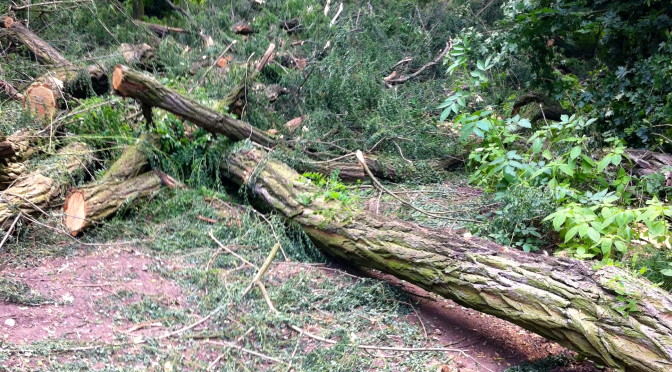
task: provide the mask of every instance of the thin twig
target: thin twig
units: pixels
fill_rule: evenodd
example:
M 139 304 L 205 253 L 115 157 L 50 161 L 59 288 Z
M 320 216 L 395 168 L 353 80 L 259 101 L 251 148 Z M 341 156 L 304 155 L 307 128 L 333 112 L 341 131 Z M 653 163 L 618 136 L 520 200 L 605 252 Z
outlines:
M 243 293 L 243 298 L 249 292 L 254 284 L 260 281 L 262 277 L 268 269 L 280 248 L 280 243 L 275 243 L 271 250 L 271 251 L 262 265 L 256 274 L 253 279 Z
M 235 349 L 251 355 L 252 355 L 280 364 L 287 364 L 283 361 L 274 357 L 269 356 L 258 352 L 253 350 L 247 349 L 243 347 L 227 341 L 220 341 L 206 340 L 205 342 L 213 345 L 227 347 Z
M 222 249 L 226 251 L 246 264 L 247 264 L 257 269 L 259 269 L 257 266 L 247 260 L 230 249 L 225 245 L 215 238 L 212 231 L 209 231 L 209 235 L 211 239 L 217 243 L 220 247 Z
M 0 243 L 0 250 L 4 245 L 5 243 L 13 231 L 14 228 L 18 221 L 21 217 L 22 216 L 22 212 L 19 212 L 7 231 L 4 237 Z
M 452 39 L 446 42 L 446 46 L 434 60 L 424 65 L 420 69 L 409 75 L 403 75 L 399 78 L 395 79 L 392 79 L 384 81 L 387 85 L 391 85 L 404 83 L 409 80 L 416 77 L 422 73 L 422 72 L 428 68 L 438 64 L 451 49 L 452 49 L 453 45 Z

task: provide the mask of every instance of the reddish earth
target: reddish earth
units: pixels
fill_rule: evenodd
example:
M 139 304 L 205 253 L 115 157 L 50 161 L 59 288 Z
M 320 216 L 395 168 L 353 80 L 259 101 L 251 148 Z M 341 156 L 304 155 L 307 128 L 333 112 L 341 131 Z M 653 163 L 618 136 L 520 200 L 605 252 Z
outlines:
M 98 252 L 88 255 L 44 260 L 40 266 L 29 268 L 12 268 L 5 276 L 23 282 L 53 302 L 53 304 L 26 307 L 22 305 L 0 302 L 0 341 L 17 344 L 27 344 L 48 339 L 66 339 L 71 340 L 108 342 L 112 341 L 116 333 L 124 333 L 136 335 L 147 335 L 159 332 L 162 328 L 160 322 L 143 325 L 137 329 L 117 311 L 122 305 L 139 301 L 142 296 L 154 296 L 168 305 L 179 305 L 184 303 L 179 287 L 174 283 L 165 279 L 148 269 L 150 265 L 159 264 L 160 260 L 153 258 L 130 249 L 117 249 Z
M 55 303 L 31 307 L 0 302 L 0 343 L 17 344 L 28 344 L 38 341 L 64 338 L 70 340 L 107 343 L 114 341 L 115 335 L 123 334 L 132 339 L 141 336 L 156 336 L 166 331 L 160 321 L 134 324 L 119 313 L 122 307 L 148 296 L 166 306 L 185 308 L 187 304 L 179 286 L 149 269 L 153 265 L 167 266 L 179 264 L 165 261 L 128 248 L 116 248 L 97 251 L 66 258 L 46 259 L 37 267 L 4 269 L 4 276 L 24 282 L 45 297 L 52 299 Z M 419 316 L 409 315 L 409 321 L 419 323 L 420 318 L 430 342 L 464 350 L 467 355 L 454 354 L 446 356 L 446 371 L 501 371 L 522 361 L 543 358 L 551 354 L 568 353 L 565 349 L 540 337 L 499 319 L 464 308 L 450 301 L 436 297 L 419 288 L 379 273 L 374 275 L 406 290 L 419 302 L 416 307 Z M 319 276 L 353 275 L 337 269 L 305 264 L 279 263 L 267 278 L 271 284 L 307 271 Z M 588 364 L 561 371 L 596 371 Z M 195 355 L 208 355 L 205 360 L 215 359 L 208 350 L 194 350 Z M 8 319 L 13 319 L 13 326 L 6 323 Z M 454 363 L 447 363 L 450 358 Z

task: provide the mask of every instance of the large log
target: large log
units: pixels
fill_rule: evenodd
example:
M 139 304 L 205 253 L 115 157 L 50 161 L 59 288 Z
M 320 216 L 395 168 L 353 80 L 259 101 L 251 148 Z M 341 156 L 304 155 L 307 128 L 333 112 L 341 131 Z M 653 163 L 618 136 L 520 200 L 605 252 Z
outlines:
M 75 142 L 60 149 L 54 157 L 47 159 L 41 163 L 32 171 L 24 176 L 12 186 L 1 193 L 0 204 L 0 226 L 2 226 L 9 220 L 21 212 L 30 215 L 42 213 L 51 206 L 55 198 L 66 190 L 63 189 L 68 185 L 72 175 L 83 170 L 92 160 L 90 148 L 86 144 Z
M 666 371 L 672 369 L 672 296 L 644 279 L 632 276 L 627 270 L 609 266 L 595 271 L 588 262 L 528 254 L 476 238 L 468 238 L 458 233 L 431 229 L 369 213 L 358 207 L 325 200 L 320 191 L 291 168 L 270 156 L 263 150 L 251 145 L 228 156 L 221 165 L 234 181 L 246 186 L 260 200 L 286 217 L 299 223 L 316 244 L 327 253 L 347 260 L 353 264 L 382 270 L 469 307 L 505 319 L 615 368 L 636 371 Z M 155 82 L 146 87 L 146 79 L 133 78 L 127 91 L 144 99 L 158 91 Z M 238 139 L 236 130 L 222 128 L 225 124 L 216 115 L 208 114 L 216 121 L 203 126 L 220 128 L 221 133 L 232 133 L 231 139 Z M 637 310 L 624 315 L 618 311 L 623 302 L 619 297 L 636 302 Z M 123 80 L 127 69 L 119 66 L 117 79 Z M 205 118 L 191 121 L 200 126 Z M 172 111 L 172 107 L 164 103 L 166 110 Z M 210 111 L 198 105 L 199 111 Z M 191 107 L 198 104 L 186 101 Z M 185 98 L 177 101 L 184 105 Z
M 151 138 L 147 135 L 143 135 L 137 143 L 126 148 L 120 157 L 99 180 L 73 190 L 68 194 L 64 207 L 64 226 L 74 237 L 85 228 L 93 223 L 101 221 L 115 213 L 126 204 L 139 198 L 147 197 L 158 192 L 167 177 L 157 172 L 147 171 L 150 165 L 142 147 L 147 143 L 154 143 L 155 139 Z
M 644 279 L 635 277 L 626 270 L 610 266 L 595 271 L 588 262 L 525 253 L 473 237 L 466 237 L 459 233 L 422 227 L 408 222 L 386 218 L 333 200 L 325 201 L 319 190 L 288 166 L 272 158 L 263 149 L 247 148 L 230 155 L 221 165 L 232 179 L 244 185 L 258 198 L 285 216 L 299 223 L 317 246 L 327 253 L 359 266 L 374 268 L 393 275 L 469 307 L 507 320 L 614 368 L 637 371 L 668 371 L 672 369 L 672 296 Z M 618 297 L 624 290 L 626 298 L 637 303 L 637 311 L 624 315 L 616 309 L 623 304 Z M 307 205 L 300 202 L 307 194 L 316 197 Z

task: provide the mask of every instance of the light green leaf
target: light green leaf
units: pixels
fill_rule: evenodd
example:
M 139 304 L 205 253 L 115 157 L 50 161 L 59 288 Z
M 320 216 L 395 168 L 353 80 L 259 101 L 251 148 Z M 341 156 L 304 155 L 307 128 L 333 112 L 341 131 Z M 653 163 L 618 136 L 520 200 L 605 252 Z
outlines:
M 562 226 L 566 220 L 567 216 L 563 213 L 557 213 L 555 217 L 553 219 L 553 223 L 554 229 L 559 232 Z
M 572 160 L 576 159 L 581 153 L 582 150 L 580 146 L 574 146 L 570 152 L 569 158 Z

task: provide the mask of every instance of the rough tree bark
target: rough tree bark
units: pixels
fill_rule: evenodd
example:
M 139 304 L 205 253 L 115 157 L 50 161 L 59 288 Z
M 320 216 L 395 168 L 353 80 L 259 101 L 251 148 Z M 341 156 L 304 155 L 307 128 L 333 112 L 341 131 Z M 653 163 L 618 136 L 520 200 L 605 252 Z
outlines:
M 49 208 L 56 197 L 65 191 L 64 187 L 69 184 L 72 175 L 84 169 L 93 159 L 90 153 L 90 148 L 85 144 L 76 142 L 64 147 L 53 157 L 45 160 L 32 171 L 24 176 L 13 185 L 1 193 L 0 204 L 0 226 L 4 225 L 7 221 L 21 212 L 30 215 L 40 213 Z
M 286 165 L 273 159 L 261 148 L 242 149 L 226 158 L 222 166 L 232 179 L 245 186 L 258 198 L 285 216 L 299 223 L 317 246 L 327 253 L 353 264 L 377 269 L 405 280 L 471 308 L 500 317 L 614 368 L 637 371 L 669 371 L 672 367 L 672 296 L 644 279 L 634 277 L 627 271 L 613 266 L 595 270 L 586 262 L 528 254 L 473 237 L 467 238 L 458 233 L 426 228 L 406 222 L 387 218 L 335 201 L 325 201 L 319 190 Z M 624 316 L 616 309 L 622 304 L 616 292 L 620 284 L 625 286 L 626 298 L 636 301 L 639 310 Z M 307 196 L 315 196 L 314 200 L 306 205 L 300 203 Z
M 237 120 L 217 112 L 195 102 L 164 86 L 149 75 L 130 69 L 125 66 L 117 65 L 114 70 L 112 80 L 112 86 L 116 93 L 124 97 L 130 97 L 149 107 L 158 107 L 173 113 L 213 133 L 221 134 L 236 140 L 250 139 L 254 142 L 267 146 L 272 146 L 276 145 L 276 140 L 264 132 L 243 121 Z
M 528 254 L 476 238 L 467 238 L 457 233 L 431 229 L 369 213 L 360 208 L 324 200 L 319 190 L 288 166 L 269 156 L 266 151 L 251 145 L 230 155 L 221 165 L 234 181 L 246 186 L 257 198 L 286 217 L 298 222 L 321 250 L 356 265 L 374 268 L 394 275 L 466 306 L 505 319 L 617 369 L 640 371 L 666 371 L 672 369 L 672 296 L 644 279 L 634 277 L 626 270 L 610 266 L 594 271 L 588 262 Z M 115 88 L 122 88 L 121 95 L 146 97 L 156 91 L 155 83 L 149 84 L 138 78 L 129 80 L 130 86 L 123 88 L 126 70 L 118 66 L 119 76 Z M 625 316 L 616 309 L 622 304 L 617 292 L 622 284 L 625 298 L 636 302 L 638 310 Z M 210 114 L 216 122 L 204 124 L 235 135 L 237 130 L 221 128 L 225 123 Z M 306 196 L 312 197 L 311 203 L 303 204 L 298 200 L 307 200 Z M 201 118 L 191 121 L 198 125 L 206 119 Z
M 4 30 L 3 34 L 15 43 L 26 46 L 38 61 L 46 65 L 57 66 L 70 66 L 72 65 L 59 51 L 43 40 L 16 20 L 8 16 L 3 19 L 2 26 Z
M 101 221 L 115 213 L 126 204 L 139 198 L 147 197 L 155 193 L 166 183 L 170 186 L 171 180 L 168 176 L 154 171 L 148 171 L 149 167 L 148 159 L 142 148 L 147 142 L 152 143 L 156 141 L 147 135 L 143 135 L 137 143 L 126 148 L 118 160 L 114 163 L 100 180 L 72 190 L 68 195 L 64 206 L 64 226 L 74 237 L 85 228 L 93 223 Z

